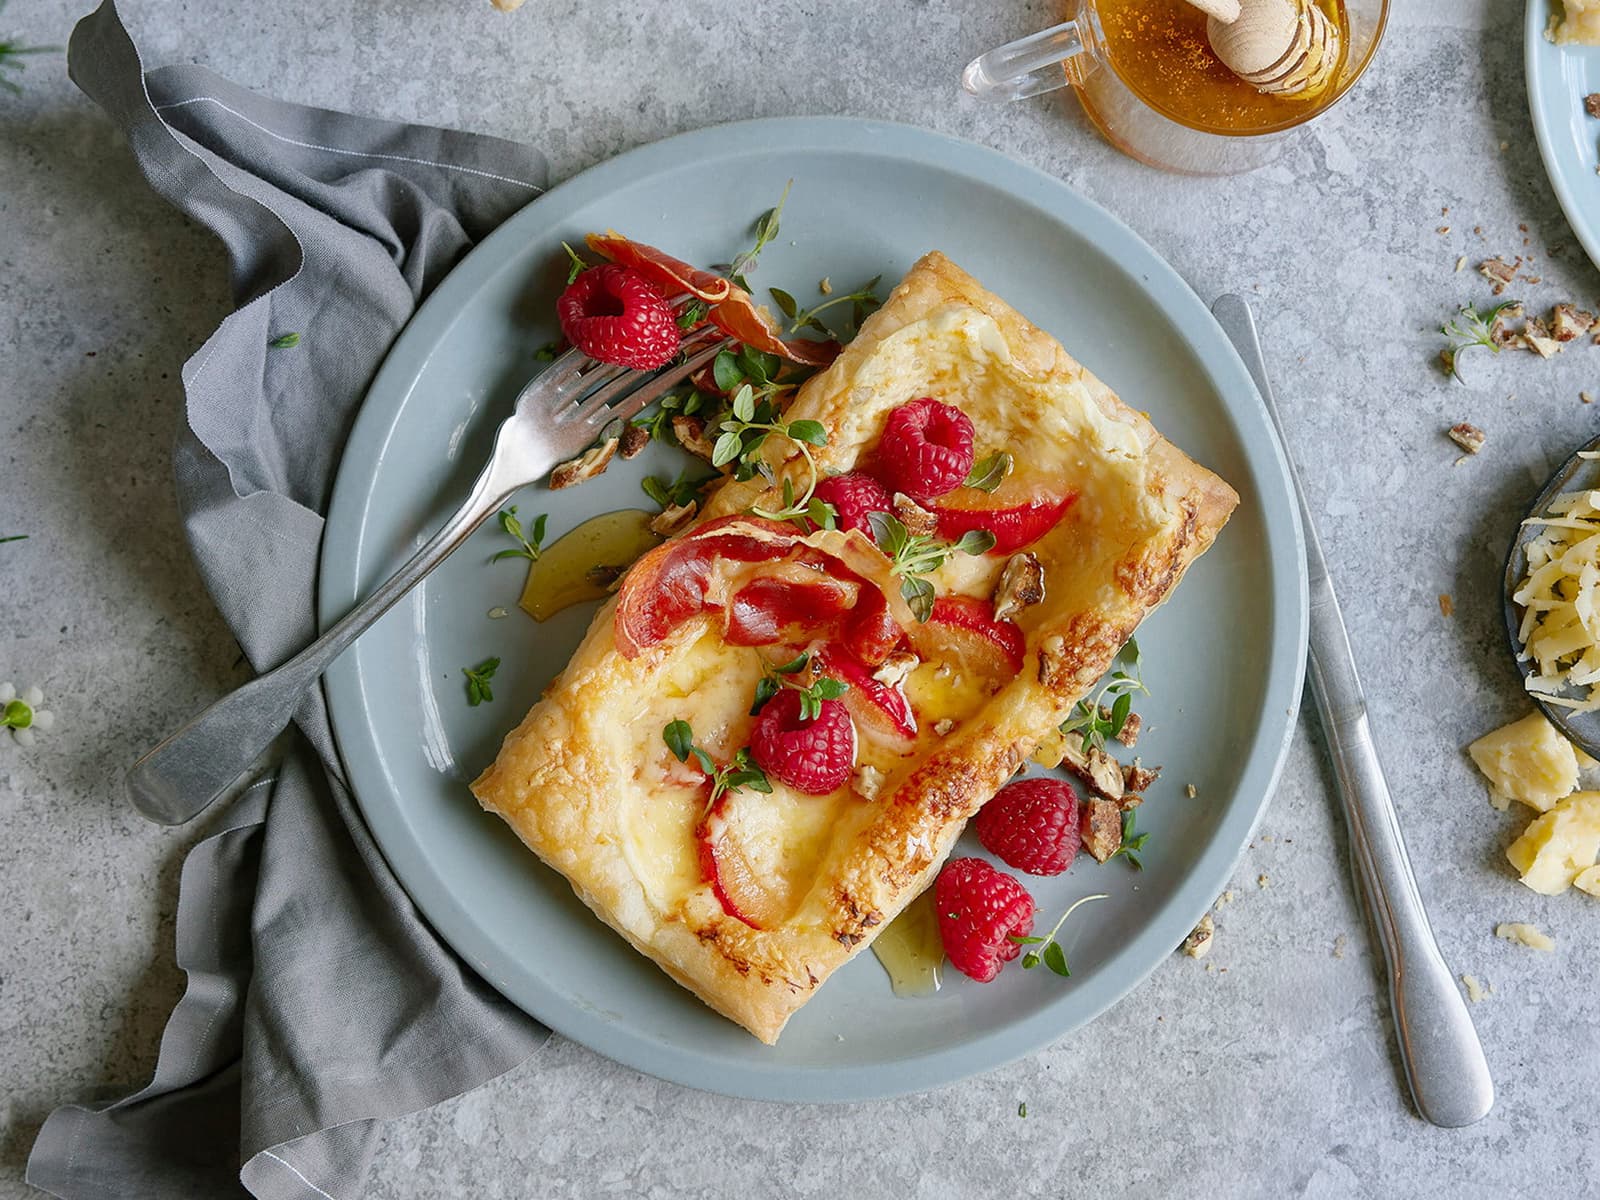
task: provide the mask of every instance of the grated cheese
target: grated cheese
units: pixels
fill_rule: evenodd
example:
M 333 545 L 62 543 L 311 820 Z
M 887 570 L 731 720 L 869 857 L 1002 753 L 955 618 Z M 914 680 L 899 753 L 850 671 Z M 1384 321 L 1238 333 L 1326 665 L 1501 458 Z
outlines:
M 1556 705 L 1576 711 L 1600 710 L 1600 581 L 1600 489 L 1585 489 L 1556 496 L 1545 514 L 1524 520 L 1523 525 L 1539 530 L 1525 545 L 1526 574 L 1511 598 L 1524 609 L 1518 632 L 1521 661 L 1532 661 L 1536 669 L 1524 678 L 1527 690 Z M 1597 452 L 1584 452 L 1584 457 L 1595 457 Z

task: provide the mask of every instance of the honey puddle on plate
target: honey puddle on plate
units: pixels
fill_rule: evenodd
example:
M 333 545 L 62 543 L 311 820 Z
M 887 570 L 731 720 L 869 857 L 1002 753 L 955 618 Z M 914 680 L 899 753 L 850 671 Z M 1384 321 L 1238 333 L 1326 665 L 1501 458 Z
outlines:
M 937 992 L 941 986 L 944 955 L 934 903 L 933 887 L 929 888 L 910 904 L 872 943 L 871 949 L 888 973 L 894 993 L 899 996 L 928 996 Z
M 654 513 L 628 509 L 601 514 L 584 522 L 548 546 L 530 566 L 519 606 L 537 621 L 545 621 L 559 611 L 579 603 L 604 598 L 627 567 L 662 540 L 648 529 Z

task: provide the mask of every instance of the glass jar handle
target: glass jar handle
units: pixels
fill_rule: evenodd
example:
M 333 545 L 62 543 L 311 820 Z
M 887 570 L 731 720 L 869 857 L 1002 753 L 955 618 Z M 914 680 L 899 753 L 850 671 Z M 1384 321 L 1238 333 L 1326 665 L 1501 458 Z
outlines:
M 1063 64 L 1086 48 L 1075 20 L 1069 21 L 996 48 L 973 60 L 962 73 L 962 86 L 972 97 L 991 102 L 1016 101 L 1065 86 L 1068 81 Z

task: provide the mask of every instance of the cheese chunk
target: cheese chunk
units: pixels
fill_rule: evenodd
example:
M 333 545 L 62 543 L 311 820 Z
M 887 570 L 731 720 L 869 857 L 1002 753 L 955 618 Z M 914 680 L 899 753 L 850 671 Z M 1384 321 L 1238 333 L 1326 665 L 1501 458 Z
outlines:
M 1521 874 L 1521 882 L 1541 894 L 1554 895 L 1566 891 L 1580 874 L 1593 867 L 1600 848 L 1600 792 L 1576 792 L 1531 822 L 1524 832 L 1506 851 L 1507 858 Z
M 1497 926 L 1495 933 L 1497 937 L 1524 945 L 1530 948 L 1552 953 L 1555 947 L 1554 940 L 1531 924 L 1521 923 L 1503 923 Z
M 1552 14 L 1546 32 L 1547 39 L 1558 44 L 1600 44 L 1600 0 L 1563 0 L 1564 14 Z
M 1600 866 L 1594 866 L 1580 872 L 1573 882 L 1575 886 L 1591 895 L 1600 898 Z
M 1578 783 L 1578 762 L 1574 749 L 1542 713 L 1536 711 L 1527 717 L 1486 734 L 1468 747 L 1468 753 L 1488 781 L 1495 796 L 1516 799 L 1542 813 L 1573 792 Z

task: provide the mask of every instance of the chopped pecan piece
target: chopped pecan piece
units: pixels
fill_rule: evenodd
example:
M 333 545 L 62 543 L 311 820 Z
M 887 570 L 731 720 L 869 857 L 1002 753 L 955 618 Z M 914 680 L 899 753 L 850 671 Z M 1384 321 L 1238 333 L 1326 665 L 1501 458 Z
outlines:
M 1476 426 L 1463 422 L 1453 426 L 1447 431 L 1448 437 L 1469 454 L 1477 454 L 1486 442 L 1486 434 Z
M 621 434 L 619 451 L 621 456 L 624 460 L 629 460 L 637 456 L 649 443 L 651 439 L 650 433 L 644 428 L 630 422 L 625 425 Z
M 1092 797 L 1085 806 L 1082 822 L 1083 845 L 1098 862 L 1105 862 L 1120 848 L 1122 837 L 1122 820 L 1120 807 L 1112 801 Z
M 1562 343 L 1569 342 L 1590 331 L 1596 325 L 1596 318 L 1594 314 L 1585 310 L 1579 310 L 1569 303 L 1560 303 L 1554 306 L 1551 321 L 1551 333 L 1555 340 Z
M 1541 319 L 1530 317 L 1517 337 L 1514 344 L 1537 353 L 1540 357 L 1548 359 L 1561 350 L 1563 344 L 1552 336 L 1549 328 Z
M 1493 291 L 1496 296 L 1502 294 L 1508 284 L 1514 280 L 1522 260 L 1519 255 L 1515 263 L 1507 263 L 1500 255 L 1479 263 L 1478 272 L 1493 283 Z
M 618 438 L 608 438 L 576 458 L 560 464 L 552 470 L 548 483 L 550 490 L 560 490 L 593 478 L 603 473 L 616 453 L 619 443 Z
M 675 414 L 671 419 L 670 424 L 674 435 L 679 443 L 684 449 L 708 462 L 712 459 L 714 444 L 705 434 L 706 422 L 698 416 Z
M 692 500 L 683 505 L 672 505 L 666 508 L 649 523 L 651 531 L 663 537 L 672 537 L 688 525 L 697 512 L 697 503 Z
M 1142 719 L 1138 713 L 1130 712 L 1125 721 L 1122 728 L 1116 735 L 1116 740 L 1126 747 L 1133 748 L 1137 743 L 1142 727 Z
M 1122 766 L 1123 787 L 1128 791 L 1141 792 L 1146 790 L 1155 782 L 1161 771 L 1160 767 L 1144 768 L 1137 756 L 1132 764 Z
M 896 492 L 892 499 L 895 514 L 908 533 L 914 536 L 931 536 L 937 532 L 937 518 L 907 495 Z
M 1600 117 L 1600 92 L 1587 94 L 1583 102 L 1584 108 L 1587 114 L 1592 117 Z
M 921 660 L 917 655 L 908 651 L 894 651 L 873 673 L 873 678 L 877 681 L 891 687 L 897 686 L 905 680 L 912 670 L 918 666 Z
M 1125 811 L 1139 807 L 1143 802 L 1143 798 L 1142 794 L 1131 792 L 1125 792 L 1118 802 L 1119 808 Z
M 954 727 L 955 723 L 953 719 L 949 718 L 942 718 L 934 722 L 933 728 L 936 735 L 942 737 L 947 735 Z
M 1069 737 L 1063 747 L 1062 765 L 1092 788 L 1099 795 L 1114 802 L 1121 799 L 1124 792 L 1123 774 L 1120 764 L 1103 750 L 1092 747 L 1085 755 L 1080 741 Z
M 1526 308 L 1518 302 L 1506 306 L 1494 316 L 1490 326 L 1490 338 L 1493 344 L 1502 348 L 1519 344 L 1520 330 L 1511 329 L 1511 322 L 1524 320 Z
M 995 620 L 1007 620 L 1027 607 L 1040 603 L 1045 597 L 1044 573 L 1038 557 L 1033 552 L 1023 551 L 1011 556 L 1002 573 L 993 596 Z
M 1180 950 L 1189 957 L 1198 959 L 1206 956 L 1211 949 L 1214 938 L 1214 921 L 1211 914 L 1207 913 L 1202 917 L 1197 925 L 1180 946 Z

